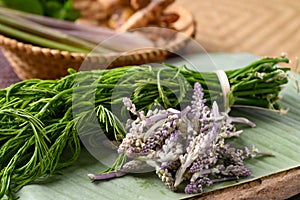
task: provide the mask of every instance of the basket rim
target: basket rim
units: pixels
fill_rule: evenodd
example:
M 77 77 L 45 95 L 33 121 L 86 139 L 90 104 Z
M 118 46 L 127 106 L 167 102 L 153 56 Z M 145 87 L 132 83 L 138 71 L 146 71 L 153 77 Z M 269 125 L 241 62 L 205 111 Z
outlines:
M 81 56 L 86 56 L 87 54 L 75 52 L 71 52 L 57 49 L 53 49 L 51 48 L 38 46 L 33 44 L 27 43 L 17 40 L 18 39 L 8 37 L 4 35 L 0 34 L 0 45 L 5 48 L 22 50 L 29 49 L 29 48 L 35 51 L 48 52 L 64 54 L 69 54 L 73 56 L 78 56 L 83 57 Z
M 73 52 L 62 50 L 39 46 L 32 44 L 16 40 L 18 39 L 8 37 L 4 35 L 0 34 L 0 45 L 5 48 L 9 50 L 15 50 L 27 52 L 27 54 L 36 53 L 40 53 L 44 54 L 61 55 L 64 57 L 69 57 L 82 60 L 91 55 L 77 52 Z M 180 49 L 180 48 L 185 42 L 183 39 L 178 41 L 173 42 L 164 49 L 158 48 L 160 47 L 147 48 L 126 52 L 121 52 L 101 54 L 95 54 L 99 58 L 114 58 L 119 56 L 123 56 L 142 55 L 154 53 L 158 54 L 165 54 L 166 50 L 173 52 Z M 179 26 L 184 30 L 180 30 L 177 32 L 184 34 L 188 37 L 194 37 L 196 32 L 195 21 L 191 13 L 186 10 L 180 6 L 175 4 L 170 6 L 167 10 L 170 11 L 174 11 L 178 13 L 183 16 L 183 20 L 179 18 Z M 187 21 L 189 23 L 183 23 Z

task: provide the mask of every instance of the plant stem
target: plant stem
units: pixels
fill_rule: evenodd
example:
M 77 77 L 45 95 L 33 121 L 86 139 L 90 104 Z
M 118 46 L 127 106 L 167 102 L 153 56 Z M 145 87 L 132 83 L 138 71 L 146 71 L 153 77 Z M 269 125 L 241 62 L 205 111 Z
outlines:
M 0 24 L 0 28 L 1 32 L 7 35 L 12 36 L 15 38 L 22 40 L 44 47 L 52 48 L 62 50 L 73 52 L 84 53 L 89 53 L 90 51 L 88 50 L 76 47 L 61 43 L 51 40 L 44 38 L 28 33 L 24 32 L 14 28 L 7 26 L 3 24 Z

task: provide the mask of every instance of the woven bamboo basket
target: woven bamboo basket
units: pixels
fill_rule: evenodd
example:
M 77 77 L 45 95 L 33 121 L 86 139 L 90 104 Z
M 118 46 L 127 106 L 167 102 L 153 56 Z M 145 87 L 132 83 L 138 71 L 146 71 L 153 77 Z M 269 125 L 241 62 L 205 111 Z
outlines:
M 75 53 L 36 46 L 18 41 L 17 40 L 0 35 L 0 44 L 2 47 L 3 53 L 20 79 L 40 78 L 41 79 L 58 79 L 68 74 L 68 69 L 71 68 L 78 70 L 84 61 L 85 63 L 88 58 L 88 62 L 93 65 L 93 69 L 110 68 L 119 67 L 127 65 L 138 65 L 153 62 L 158 62 L 162 61 L 172 52 L 174 52 L 180 49 L 185 45 L 186 41 L 181 37 L 177 40 L 171 41 L 165 49 L 157 48 L 145 49 L 137 50 L 137 51 L 115 54 L 103 54 L 91 57 L 85 54 L 79 53 Z M 175 5 L 169 9 L 176 10 L 180 17 L 178 21 L 175 25 L 176 29 L 188 37 L 193 37 L 195 34 L 195 25 L 191 14 L 182 8 Z M 193 23 L 189 23 L 192 19 Z

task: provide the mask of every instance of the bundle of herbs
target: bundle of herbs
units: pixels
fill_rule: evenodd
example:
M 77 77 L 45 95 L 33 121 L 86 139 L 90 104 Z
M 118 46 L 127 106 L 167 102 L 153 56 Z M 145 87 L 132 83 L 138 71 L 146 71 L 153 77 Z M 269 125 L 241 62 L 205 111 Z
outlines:
M 252 173 L 244 166 L 244 159 L 254 157 L 259 151 L 254 147 L 250 151 L 247 146 L 242 149 L 236 149 L 224 139 L 234 137 L 238 137 L 242 131 L 237 131 L 232 122 L 244 123 L 252 127 L 256 125 L 247 119 L 230 117 L 225 113 L 219 112 L 218 104 L 214 102 L 211 109 L 205 104 L 203 89 L 199 83 L 195 83 L 192 103 L 186 107 L 181 111 L 171 108 L 150 110 L 146 113 L 143 111 L 137 111 L 135 106 L 129 98 L 124 98 L 123 101 L 127 108 L 136 118 L 128 120 L 126 125 L 128 132 L 120 145 L 119 144 L 118 153 L 125 154 L 129 161 L 123 165 L 121 169 L 117 171 L 99 174 L 89 174 L 90 179 L 94 180 L 104 180 L 115 177 L 119 177 L 128 173 L 138 173 L 150 166 L 154 168 L 159 178 L 173 191 L 177 190 L 179 186 L 182 182 L 189 181 L 185 186 L 184 193 L 202 193 L 204 185 L 210 185 L 217 182 L 239 179 L 241 177 L 247 177 Z
M 220 81 L 215 72 L 197 72 L 184 67 L 166 65 L 162 67 L 140 66 L 130 66 L 106 70 L 98 70 L 77 72 L 70 70 L 71 74 L 59 80 L 41 80 L 35 79 L 25 80 L 0 90 L 0 169 L 1 185 L 0 197 L 7 196 L 13 199 L 12 192 L 16 192 L 24 186 L 40 178 L 44 178 L 65 167 L 69 166 L 77 160 L 82 146 L 78 132 L 84 132 L 89 135 L 97 134 L 96 129 L 87 127 L 87 122 L 93 121 L 94 116 L 108 138 L 117 144 L 121 143 L 126 136 L 127 131 L 121 119 L 121 113 L 125 111 L 122 101 L 124 97 L 130 98 L 135 105 L 137 110 L 146 112 L 159 105 L 164 108 L 172 108 L 182 111 L 190 103 L 195 83 L 200 83 L 208 106 L 212 106 L 214 101 L 225 96 L 220 89 Z M 278 103 L 279 95 L 283 85 L 288 82 L 287 68 L 281 68 L 277 64 L 281 62 L 290 62 L 285 56 L 277 58 L 263 58 L 239 69 L 225 71 L 230 87 L 229 93 L 225 95 L 230 107 L 237 105 L 253 106 L 280 112 L 282 109 Z M 123 153 L 114 165 L 103 173 L 109 173 L 120 170 L 125 162 Z M 118 113 L 112 110 L 115 106 L 122 105 Z

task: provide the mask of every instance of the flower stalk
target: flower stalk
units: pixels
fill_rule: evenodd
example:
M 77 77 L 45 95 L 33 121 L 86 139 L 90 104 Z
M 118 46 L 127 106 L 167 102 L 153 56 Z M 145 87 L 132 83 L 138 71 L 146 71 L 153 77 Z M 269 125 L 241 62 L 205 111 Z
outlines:
M 147 165 L 153 168 L 158 176 L 165 184 L 169 189 L 175 191 L 185 181 L 190 181 L 185 187 L 185 193 L 201 193 L 204 186 L 223 181 L 237 179 L 251 175 L 251 171 L 245 167 L 244 160 L 248 158 L 252 158 L 257 155 L 258 151 L 254 146 L 251 151 L 245 146 L 243 150 L 235 148 L 229 143 L 224 142 L 226 138 L 237 137 L 240 135 L 241 131 L 236 130 L 232 122 L 240 122 L 253 127 L 254 123 L 242 118 L 232 118 L 226 113 L 221 113 L 216 102 L 213 103 L 212 108 L 205 105 L 206 99 L 203 99 L 204 95 L 202 86 L 198 83 L 195 83 L 192 103 L 181 111 L 174 109 L 161 110 L 155 111 L 151 110 L 145 115 L 143 111 L 137 111 L 135 106 L 129 98 L 124 98 L 123 103 L 131 113 L 136 116 L 136 119 L 129 119 L 126 126 L 128 131 L 118 149 L 118 153 L 125 154 L 128 158 L 133 159 L 128 163 L 138 162 L 138 165 L 131 165 L 129 173 L 139 172 L 142 166 Z M 88 175 L 91 180 L 102 180 L 114 178 L 128 173 L 123 173 L 123 169 L 108 173 Z M 129 165 L 126 162 L 124 166 Z

